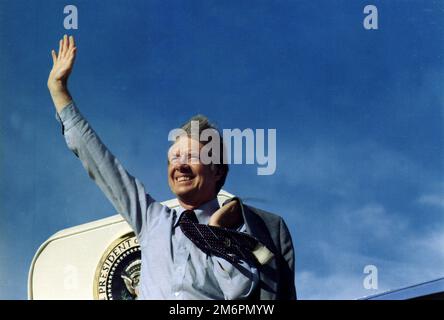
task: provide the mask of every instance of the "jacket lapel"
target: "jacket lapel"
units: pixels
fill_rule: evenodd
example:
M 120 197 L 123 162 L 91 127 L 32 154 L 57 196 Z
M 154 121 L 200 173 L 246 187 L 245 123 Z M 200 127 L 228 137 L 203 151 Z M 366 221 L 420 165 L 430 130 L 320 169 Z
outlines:
M 258 267 L 259 275 L 260 299 L 267 300 L 272 300 L 276 299 L 279 279 L 278 278 L 277 265 L 276 258 L 281 255 L 274 243 L 264 220 L 257 214 L 251 210 L 248 206 L 244 205 L 241 199 L 237 197 L 234 197 L 225 202 L 224 205 L 229 202 L 235 199 L 239 201 L 246 229 L 246 233 L 255 237 L 273 253 L 274 257 L 266 264 Z

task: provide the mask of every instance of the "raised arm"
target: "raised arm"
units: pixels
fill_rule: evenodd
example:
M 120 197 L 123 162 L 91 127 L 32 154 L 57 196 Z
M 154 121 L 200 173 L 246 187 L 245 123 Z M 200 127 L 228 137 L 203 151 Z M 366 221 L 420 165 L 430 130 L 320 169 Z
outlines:
M 58 54 L 53 50 L 51 51 L 53 62 L 53 66 L 48 78 L 47 85 L 56 109 L 59 114 L 62 110 L 72 99 L 67 87 L 67 82 L 73 68 L 77 48 L 76 48 L 73 35 L 69 37 L 66 34 L 59 42 L 59 50 Z
M 152 199 L 146 192 L 142 183 L 127 172 L 116 157 L 110 152 L 90 125 L 77 108 L 67 88 L 67 82 L 73 67 L 76 54 L 76 49 L 73 36 L 68 38 L 66 34 L 60 42 L 58 55 L 52 50 L 53 66 L 48 79 L 48 87 L 63 128 L 63 133 L 68 146 L 80 160 L 91 178 L 99 187 L 117 211 L 128 222 L 139 237 L 149 224 L 148 220 L 153 216 L 150 212 L 154 210 L 160 211 L 160 204 Z

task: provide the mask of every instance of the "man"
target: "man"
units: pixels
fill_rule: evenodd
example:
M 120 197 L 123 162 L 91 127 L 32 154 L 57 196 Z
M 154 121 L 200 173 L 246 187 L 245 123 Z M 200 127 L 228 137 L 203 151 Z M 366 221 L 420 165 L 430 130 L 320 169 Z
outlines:
M 224 184 L 229 168 L 225 163 L 213 164 L 202 164 L 194 153 L 196 144 L 199 152 L 204 145 L 189 134 L 189 123 L 183 127 L 187 135 L 178 137 L 168 152 L 168 182 L 180 205 L 179 209 L 172 210 L 156 201 L 147 193 L 143 184 L 137 179 L 130 175 L 104 145 L 77 108 L 67 88 L 67 80 L 72 70 L 76 54 L 74 38 L 65 36 L 60 41 L 58 54 L 52 49 L 53 66 L 48 79 L 48 87 L 69 148 L 79 157 L 90 176 L 98 185 L 116 209 L 134 229 L 141 247 L 142 263 L 138 299 L 296 299 L 294 283 L 294 255 L 291 236 L 281 217 L 243 205 L 240 199 L 236 198 L 220 208 L 216 196 Z M 201 130 L 213 128 L 204 117 L 196 117 Z M 244 244 L 225 242 L 232 239 L 255 244 L 250 248 L 243 248 Z

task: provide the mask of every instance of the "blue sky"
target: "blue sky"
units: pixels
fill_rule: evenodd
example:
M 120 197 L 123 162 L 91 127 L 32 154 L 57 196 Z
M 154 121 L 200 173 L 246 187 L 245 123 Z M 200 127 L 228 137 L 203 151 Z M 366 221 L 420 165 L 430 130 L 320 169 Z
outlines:
M 166 177 L 166 155 L 169 130 L 177 127 L 194 114 L 203 113 L 223 128 L 277 128 L 277 170 L 273 176 L 258 176 L 253 165 L 232 165 L 225 190 L 248 199 L 247 203 L 282 215 L 290 227 L 296 251 L 296 284 L 300 299 L 326 299 L 355 298 L 444 276 L 443 90 L 444 78 L 444 3 L 440 1 L 371 1 L 379 10 L 379 30 L 368 31 L 362 28 L 364 1 L 71 1 L 79 9 L 79 29 L 72 32 L 77 38 L 78 55 L 69 86 L 77 104 L 104 141 L 130 172 L 142 180 L 157 200 L 172 199 Z M 66 32 L 63 27 L 65 1 L 23 1 L 1 0 L 0 9 L 0 299 L 26 299 L 27 274 L 33 255 L 41 243 L 58 230 L 112 215 L 116 212 L 84 172 L 79 162 L 65 145 L 46 86 L 46 79 L 51 66 L 50 50 L 57 47 L 58 39 Z M 379 290 L 367 290 L 362 287 L 364 265 L 379 267 Z

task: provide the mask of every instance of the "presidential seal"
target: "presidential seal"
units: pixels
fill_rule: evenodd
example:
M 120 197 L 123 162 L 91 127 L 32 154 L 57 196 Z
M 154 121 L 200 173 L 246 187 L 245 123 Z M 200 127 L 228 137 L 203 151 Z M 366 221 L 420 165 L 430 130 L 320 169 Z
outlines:
M 128 233 L 115 241 L 110 245 L 101 259 L 97 268 L 94 280 L 94 298 L 101 300 L 133 300 L 137 298 L 141 267 L 141 258 L 140 247 L 134 233 Z

